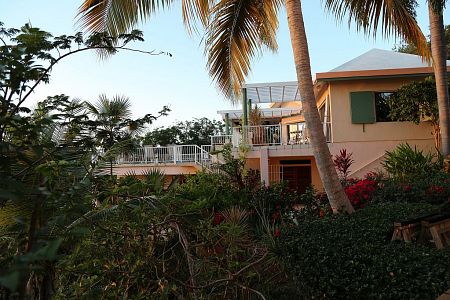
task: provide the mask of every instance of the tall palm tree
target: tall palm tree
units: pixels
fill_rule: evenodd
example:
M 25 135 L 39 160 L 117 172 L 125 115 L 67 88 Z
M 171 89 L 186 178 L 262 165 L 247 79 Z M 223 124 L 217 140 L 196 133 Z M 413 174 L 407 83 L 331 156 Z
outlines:
M 278 12 L 283 0 L 182 0 L 183 18 L 190 32 L 199 21 L 206 29 L 206 49 L 209 72 L 225 95 L 232 97 L 238 94 L 250 70 L 251 59 L 265 48 L 274 51 L 278 48 L 275 34 L 278 27 Z M 300 94 L 302 98 L 306 122 L 311 134 L 311 141 L 320 176 L 332 207 L 336 211 L 340 209 L 350 213 L 353 209 L 341 186 L 325 139 L 316 104 L 313 88 L 308 48 L 300 0 L 285 0 Z M 90 31 L 101 31 L 106 30 L 114 35 L 127 31 L 139 21 L 149 17 L 156 10 L 170 5 L 174 1 L 168 0 L 85 0 L 80 8 L 81 24 Z M 397 14 L 409 27 L 404 30 L 395 30 L 408 40 L 414 40 L 420 47 L 423 43 L 416 41 L 421 39 L 425 40 L 409 11 L 401 10 Z M 382 13 L 389 27 L 397 22 L 391 20 L 392 12 L 389 10 Z
M 450 112 L 449 101 L 447 64 L 447 60 L 446 56 L 447 52 L 445 38 L 443 16 L 443 12 L 446 0 L 429 0 L 428 4 L 429 14 L 430 30 L 431 48 L 436 84 L 437 97 L 439 113 L 439 123 L 441 138 L 441 149 L 443 157 L 448 157 L 450 154 Z
M 423 36 L 417 29 L 417 25 L 413 19 L 403 18 L 401 15 L 405 12 L 411 16 L 415 16 L 416 0 L 403 0 L 399 1 L 379 0 L 368 1 L 366 0 L 325 0 L 325 7 L 340 19 L 347 15 L 349 19 L 349 25 L 352 20 L 356 22 L 358 28 L 362 28 L 365 31 L 376 30 L 381 12 L 386 11 L 391 11 L 392 15 L 386 14 L 382 21 L 384 33 L 388 33 L 389 30 L 394 29 L 405 39 L 408 44 L 417 46 L 418 54 L 423 56 L 427 61 L 431 58 Z M 443 18 L 443 11 L 445 6 L 446 0 L 428 0 L 428 6 L 430 27 L 431 49 L 431 56 L 435 74 L 439 113 L 439 123 L 441 139 L 441 154 L 447 157 L 450 153 L 450 116 L 447 67 L 446 56 L 447 51 L 446 47 Z M 416 32 L 415 35 L 407 34 Z

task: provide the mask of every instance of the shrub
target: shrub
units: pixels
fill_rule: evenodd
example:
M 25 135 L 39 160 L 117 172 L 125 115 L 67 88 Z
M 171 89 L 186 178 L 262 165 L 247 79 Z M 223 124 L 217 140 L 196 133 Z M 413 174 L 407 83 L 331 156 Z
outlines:
M 426 177 L 431 174 L 435 174 L 441 167 L 440 163 L 435 161 L 435 156 L 430 153 L 425 154 L 414 147 L 414 149 L 407 143 L 401 144 L 391 152 L 387 151 L 386 153 L 386 157 L 383 163 L 384 168 L 388 172 L 390 176 L 396 179 L 407 179 L 421 177 Z
M 450 287 L 450 253 L 445 250 L 440 250 L 419 245 L 390 241 L 393 222 L 409 217 L 425 213 L 434 207 L 427 204 L 385 203 L 381 204 L 373 204 L 351 215 L 339 215 L 302 223 L 301 226 L 285 229 L 279 241 L 280 250 L 304 299 L 434 299 Z
M 355 209 L 361 208 L 365 206 L 371 200 L 373 195 L 377 188 L 377 182 L 374 180 L 368 179 L 364 179 L 356 182 L 355 184 L 347 186 L 345 189 L 347 196 Z
M 427 177 L 412 179 L 403 179 L 405 180 L 389 178 L 382 180 L 379 184 L 380 188 L 376 190 L 373 196 L 373 201 L 378 202 L 398 202 L 421 203 L 441 204 L 442 203 L 447 202 L 450 196 L 450 177 L 446 174 L 441 172 Z
M 350 172 L 350 168 L 354 161 L 352 157 L 352 153 L 347 153 L 347 149 L 341 149 L 339 155 L 336 155 L 333 159 L 333 161 L 338 172 L 342 180 L 346 180 Z

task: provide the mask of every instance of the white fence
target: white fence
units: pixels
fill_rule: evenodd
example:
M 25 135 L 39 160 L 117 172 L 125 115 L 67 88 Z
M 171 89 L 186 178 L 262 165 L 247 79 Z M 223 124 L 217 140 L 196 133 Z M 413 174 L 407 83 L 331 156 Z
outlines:
M 190 163 L 195 163 L 204 166 L 209 166 L 212 162 L 212 157 L 205 149 L 195 145 L 176 145 L 174 146 L 160 147 L 146 146 L 139 148 L 132 152 L 120 155 L 115 162 L 118 164 L 167 164 Z

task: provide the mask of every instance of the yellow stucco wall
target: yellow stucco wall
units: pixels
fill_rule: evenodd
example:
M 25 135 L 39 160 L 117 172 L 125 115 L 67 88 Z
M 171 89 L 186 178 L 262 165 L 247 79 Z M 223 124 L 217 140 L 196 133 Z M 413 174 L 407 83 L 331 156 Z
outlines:
M 352 124 L 351 119 L 350 96 L 350 92 L 363 91 L 376 91 L 383 92 L 394 91 L 402 85 L 411 81 L 413 79 L 403 78 L 392 78 L 390 79 L 372 79 L 345 81 L 335 81 L 330 83 L 331 105 L 331 114 L 333 142 L 357 142 L 380 141 L 396 141 L 430 139 L 432 130 L 430 125 L 427 121 L 418 125 L 409 122 L 377 122 L 373 124 Z

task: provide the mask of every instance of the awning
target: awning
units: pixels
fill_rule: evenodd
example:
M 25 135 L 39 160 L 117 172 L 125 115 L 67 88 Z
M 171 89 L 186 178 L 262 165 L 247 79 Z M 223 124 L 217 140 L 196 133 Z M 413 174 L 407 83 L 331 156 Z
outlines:
M 301 101 L 300 95 L 298 89 L 298 85 L 296 81 L 292 81 L 288 82 L 275 82 L 265 83 L 245 84 L 244 86 L 247 90 L 247 99 L 251 99 L 252 103 L 277 103 L 282 102 Z
M 303 111 L 299 108 L 262 108 L 260 109 L 262 117 L 263 118 L 267 119 L 274 118 L 278 118 L 291 116 L 296 115 L 298 115 Z M 221 115 L 223 119 L 225 119 L 225 115 L 228 114 L 230 119 L 234 120 L 238 119 L 242 119 L 241 118 L 243 114 L 242 110 L 223 110 L 216 112 Z

